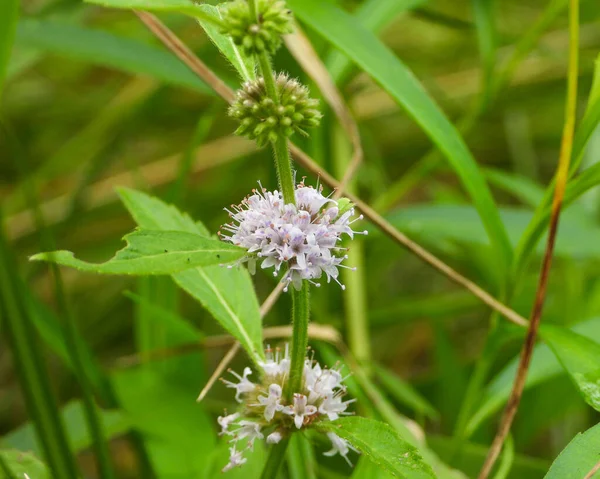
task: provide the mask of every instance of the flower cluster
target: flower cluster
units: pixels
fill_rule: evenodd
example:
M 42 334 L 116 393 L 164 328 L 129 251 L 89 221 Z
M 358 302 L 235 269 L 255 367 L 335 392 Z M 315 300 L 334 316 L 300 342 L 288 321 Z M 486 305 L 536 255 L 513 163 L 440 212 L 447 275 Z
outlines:
M 224 5 L 222 12 L 222 18 L 223 22 L 222 33 L 230 35 L 234 43 L 242 47 L 247 55 L 257 54 L 265 51 L 273 55 L 281 45 L 281 36 L 292 32 L 292 14 L 283 0 L 257 0 L 257 19 L 250 10 L 248 0 L 235 0 Z
M 303 182 L 298 184 L 295 193 L 296 205 L 284 203 L 282 194 L 277 191 L 270 192 L 263 188 L 253 190 L 253 194 L 245 198 L 240 205 L 231 207 L 233 211 L 226 209 L 234 221 L 221 227 L 227 234 L 219 233 L 221 238 L 248 250 L 248 255 L 241 260 L 247 262 L 251 273 L 255 273 L 256 261 L 262 261 L 261 268 L 274 268 L 274 276 L 278 275 L 282 265 L 289 266 L 283 278 L 286 292 L 291 282 L 298 291 L 302 285 L 302 280 L 307 280 L 318 286 L 317 280 L 325 273 L 328 283 L 332 279 L 345 288 L 338 280 L 339 267 L 348 267 L 341 264 L 347 257 L 345 249 L 339 246 L 341 235 L 367 234 L 366 230 L 362 232 L 353 231 L 351 227 L 353 222 L 362 219 L 362 215 L 353 220 L 354 208 L 347 200 L 336 201 L 323 195 L 322 188 L 307 187 Z
M 323 421 L 333 421 L 341 415 L 351 414 L 345 411 L 354 400 L 343 400 L 346 390 L 342 383 L 344 379 L 339 369 L 322 368 L 318 362 L 311 358 L 305 359 L 302 390 L 294 392 L 292 401 L 286 401 L 285 393 L 291 363 L 287 345 L 283 354 L 278 348 L 274 352 L 268 346 L 266 352 L 266 360 L 258 364 L 262 370 L 262 378 L 260 383 L 254 383 L 249 378 L 253 373 L 249 367 L 245 368 L 242 375 L 230 371 L 236 381 L 222 380 L 225 385 L 236 390 L 235 399 L 244 405 L 240 412 L 218 417 L 218 423 L 221 427 L 221 434 L 230 437 L 230 462 L 223 468 L 224 472 L 245 463 L 244 451 L 248 449 L 252 450 L 255 440 L 265 440 L 267 444 L 276 444 L 293 431 L 315 425 Z M 354 450 L 347 442 L 335 434 L 330 432 L 326 433 L 332 442 L 332 449 L 324 455 L 340 454 L 350 464 L 347 456 L 350 449 Z
M 322 116 L 318 109 L 318 100 L 310 98 L 308 88 L 296 80 L 290 78 L 284 74 L 280 74 L 274 78 L 279 102 L 274 102 L 267 93 L 264 79 L 260 78 L 254 81 L 248 81 L 237 91 L 235 99 L 229 109 L 229 115 L 238 120 L 241 124 L 236 131 L 237 135 L 245 136 L 252 140 L 256 140 L 259 146 L 264 146 L 270 141 L 274 141 L 280 136 L 290 136 L 295 132 L 305 135 L 307 129 L 318 125 Z

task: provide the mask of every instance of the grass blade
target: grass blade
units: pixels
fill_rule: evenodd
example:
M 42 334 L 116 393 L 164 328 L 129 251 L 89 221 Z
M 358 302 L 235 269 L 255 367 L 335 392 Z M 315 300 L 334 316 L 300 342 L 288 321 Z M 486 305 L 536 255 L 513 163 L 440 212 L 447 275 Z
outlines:
M 55 477 L 67 479 L 77 479 L 77 474 L 74 462 L 59 415 L 57 414 L 58 408 L 49 383 L 49 377 L 44 367 L 44 362 L 36 343 L 31 321 L 28 315 L 22 290 L 23 286 L 11 258 L 4 234 L 4 230 L 0 227 L 0 311 L 14 358 L 14 363 L 20 379 L 28 411 L 34 422 L 38 438 L 42 446 L 46 460 Z M 0 211 L 0 223 L 2 217 Z
M 446 155 L 475 204 L 500 263 L 499 267 L 504 268 L 509 264 L 512 254 L 512 249 L 490 191 L 481 172 L 459 133 L 425 91 L 409 69 L 371 32 L 366 29 L 351 15 L 331 4 L 317 0 L 291 0 L 289 4 L 295 14 L 348 56 L 379 83 L 415 120 Z
M 14 40 L 19 10 L 19 0 L 3 0 L 0 4 L 0 92 L 1 94 L 4 81 L 6 76 Z

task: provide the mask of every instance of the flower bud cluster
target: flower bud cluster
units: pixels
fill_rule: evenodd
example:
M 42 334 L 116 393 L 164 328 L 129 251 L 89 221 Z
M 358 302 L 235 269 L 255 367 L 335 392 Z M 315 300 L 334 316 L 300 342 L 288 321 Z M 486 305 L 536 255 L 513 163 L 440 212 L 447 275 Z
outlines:
M 248 378 L 254 374 L 249 367 L 245 368 L 241 376 L 230 370 L 237 382 L 222 379 L 223 383 L 236 391 L 235 398 L 243 406 L 239 412 L 219 417 L 217 422 L 221 427 L 221 435 L 227 436 L 231 445 L 229 463 L 223 468 L 224 472 L 245 463 L 247 459 L 242 456 L 246 450 L 252 450 L 256 440 L 265 440 L 267 444 L 276 444 L 293 431 L 313 426 L 325 421 L 333 421 L 341 415 L 347 415 L 346 409 L 354 400 L 343 401 L 346 390 L 342 383 L 344 379 L 338 369 L 330 369 L 324 368 L 312 358 L 306 358 L 304 366 L 302 389 L 294 392 L 292 401 L 287 401 L 285 396 L 291 362 L 286 345 L 284 354 L 277 348 L 274 353 L 268 346 L 266 352 L 266 360 L 258 364 L 262 370 L 260 382 L 254 383 Z M 348 454 L 352 447 L 344 440 L 332 432 L 327 434 L 332 443 L 332 449 L 324 454 L 329 456 L 339 454 L 349 463 Z
M 256 0 L 258 19 L 251 10 L 247 0 L 235 0 L 226 4 L 222 10 L 222 18 L 223 22 L 222 33 L 230 35 L 234 43 L 242 48 L 247 55 L 257 54 L 264 52 L 274 54 L 281 45 L 281 36 L 292 32 L 292 14 L 283 0 Z
M 290 78 L 284 74 L 279 74 L 275 79 L 278 102 L 274 101 L 267 93 L 264 79 L 262 78 L 244 83 L 241 89 L 237 91 L 236 97 L 229 109 L 229 115 L 238 120 L 240 124 L 235 133 L 256 140 L 259 146 L 264 146 L 270 141 L 274 141 L 280 136 L 290 137 L 295 131 L 306 136 L 305 130 L 318 125 L 322 116 L 318 109 L 318 100 L 310 99 L 308 88 L 296 80 Z
M 219 236 L 224 240 L 247 249 L 248 253 L 241 261 L 248 262 L 249 271 L 254 274 L 257 261 L 261 262 L 261 268 L 274 268 L 274 275 L 277 276 L 282 266 L 288 267 L 283 279 L 286 292 L 291 282 L 297 290 L 301 289 L 303 280 L 307 280 L 318 286 L 315 280 L 320 279 L 324 273 L 329 283 L 332 279 L 345 288 L 338 280 L 338 268 L 347 267 L 341 264 L 347 257 L 345 248 L 338 246 L 343 233 L 351 237 L 355 234 L 367 234 L 367 231 L 357 232 L 350 227 L 356 221 L 362 219 L 362 215 L 353 220 L 354 208 L 347 200 L 336 201 L 322 195 L 322 187 L 314 188 L 303 183 L 298 184 L 295 193 L 296 205 L 285 204 L 281 193 L 277 191 L 270 192 L 263 188 L 253 190 L 253 194 L 245 198 L 240 205 L 226 209 L 234 222 L 222 226 Z

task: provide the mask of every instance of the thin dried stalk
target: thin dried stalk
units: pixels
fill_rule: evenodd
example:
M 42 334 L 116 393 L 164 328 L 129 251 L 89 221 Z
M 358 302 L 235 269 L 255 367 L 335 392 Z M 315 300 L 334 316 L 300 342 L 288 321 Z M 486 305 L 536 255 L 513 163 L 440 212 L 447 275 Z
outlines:
M 145 183 L 156 187 L 174 180 L 177 174 L 176 164 L 181 160 L 178 153 L 140 166 L 138 174 L 128 171 L 121 172 L 96 182 L 86 188 L 85 195 L 82 201 L 82 208 L 89 209 L 100 207 L 116 200 L 118 196 L 114 188 L 115 184 L 122 186 L 135 187 L 137 178 L 142 177 Z M 227 136 L 207 143 L 197 148 L 194 153 L 195 158 L 190 174 L 197 174 L 209 169 L 232 161 L 238 158 L 249 154 L 257 149 L 253 143 L 239 137 Z M 67 192 L 40 204 L 40 208 L 48 225 L 56 224 L 64 220 L 70 212 L 72 195 Z M 33 212 L 29 209 L 19 212 L 7 218 L 7 231 L 10 238 L 15 240 L 32 233 L 36 230 Z M 74 183 L 76 178 L 72 178 L 64 187 L 69 189 Z
M 461 275 L 434 255 L 430 253 L 396 229 L 380 215 L 361 200 L 354 195 L 346 194 L 349 199 L 354 202 L 366 217 L 392 239 L 405 247 L 410 251 L 458 284 L 464 287 L 491 308 L 497 311 L 507 319 L 515 324 L 523 327 L 529 324 L 527 320 L 468 279 Z M 181 48 L 172 49 L 171 45 L 182 45 L 181 41 L 153 15 L 145 13 L 146 21 L 144 22 L 152 32 L 183 61 L 191 70 L 195 72 L 217 91 L 226 100 L 230 102 L 233 97 L 233 91 L 220 81 L 216 83 L 212 80 L 215 76 L 198 57 L 179 54 Z M 342 184 L 326 172 L 311 158 L 290 141 L 289 146 L 293 157 L 296 161 L 314 174 L 321 177 L 322 181 L 332 188 L 339 189 Z M 226 89 L 223 95 L 213 84 L 217 85 L 221 89 Z M 203 76 L 206 71 L 211 72 L 205 77 Z M 147 21 L 149 17 L 153 17 L 151 21 Z
M 113 364 L 114 368 L 122 369 L 138 366 L 149 362 L 167 359 L 189 353 L 204 349 L 214 348 L 226 346 L 230 346 L 236 343 L 236 339 L 229 335 L 210 336 L 201 341 L 179 345 L 175 347 L 154 350 L 144 353 L 143 357 L 138 353 L 118 358 Z M 309 326 L 309 337 L 316 340 L 323 341 L 333 344 L 339 344 L 341 341 L 341 335 L 336 329 L 328 325 L 312 323 Z M 276 326 L 263 329 L 263 337 L 266 339 L 271 339 L 291 337 L 292 333 L 292 326 Z
M 519 406 L 539 327 L 546 295 L 547 284 L 551 266 L 562 203 L 567 182 L 572 149 L 572 145 L 575 125 L 577 94 L 578 60 L 578 29 L 579 25 L 578 0 L 570 0 L 570 44 L 566 111 L 554 194 L 546 249 L 543 259 L 537 290 L 525 341 L 523 346 L 519 363 L 511 392 L 496 435 L 478 477 L 480 479 L 487 479 L 501 451 Z
M 458 284 L 464 287 L 491 308 L 497 311 L 507 319 L 515 324 L 523 327 L 529 324 L 527 320 L 468 279 L 461 275 L 434 255 L 430 253 L 396 229 L 374 210 L 356 196 L 349 194 L 345 195 L 354 202 L 366 217 L 392 239 L 405 247 L 414 254 Z M 220 94 L 226 101 L 231 102 L 234 95 L 232 90 L 219 80 L 215 81 L 216 75 L 198 58 L 191 53 L 174 34 L 155 17 L 149 13 L 144 13 L 144 22 L 153 33 L 185 63 L 188 67 L 202 78 Z M 308 170 L 321 178 L 323 182 L 332 188 L 339 189 L 342 184 L 326 172 L 309 156 L 291 142 L 289 142 L 290 150 L 294 159 Z M 188 52 L 184 54 L 180 52 Z
M 221 360 L 197 398 L 197 402 L 201 402 L 224 371 L 234 358 L 242 345 L 237 340 Z M 279 283 L 269 295 L 260 307 L 260 313 L 261 319 L 263 319 L 275 303 L 282 292 L 284 287 L 284 283 Z
M 334 200 L 341 196 L 354 175 L 364 156 L 358 126 L 326 68 L 303 31 L 296 25 L 294 34 L 285 36 L 285 42 L 288 49 L 304 70 L 318 86 L 326 101 L 332 109 L 349 139 L 353 149 L 353 154 L 338 188 L 334 195 Z

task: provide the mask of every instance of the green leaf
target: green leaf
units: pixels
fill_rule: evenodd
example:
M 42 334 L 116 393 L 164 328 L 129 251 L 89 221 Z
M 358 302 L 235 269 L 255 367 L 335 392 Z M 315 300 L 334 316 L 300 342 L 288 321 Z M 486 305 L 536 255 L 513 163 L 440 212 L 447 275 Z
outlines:
M 430 97 L 409 69 L 371 32 L 362 26 L 358 20 L 336 6 L 320 0 L 290 0 L 288 4 L 295 14 L 348 56 L 367 73 L 375 79 L 415 120 L 427 133 L 431 139 L 447 157 L 474 202 L 492 244 L 502 265 L 508 266 L 512 255 L 512 250 L 492 196 L 483 176 L 470 152 L 458 132 Z
M 213 91 L 172 54 L 152 46 L 127 38 L 114 35 L 108 32 L 54 21 L 23 19 L 18 24 L 16 40 L 17 45 L 63 56 L 77 60 L 137 75 L 146 75 L 172 85 L 186 87 L 205 94 L 214 95 Z
M 540 329 L 540 335 L 548 344 L 576 384 L 587 403 L 600 412 L 600 344 L 565 328 L 551 325 L 543 325 Z
M 364 27 L 373 32 L 378 33 L 387 25 L 396 19 L 400 14 L 416 8 L 426 2 L 426 0 L 367 0 L 359 5 L 355 12 L 353 13 L 355 17 Z M 336 50 L 330 52 L 325 62 L 325 64 L 333 80 L 339 84 L 345 80 L 352 67 L 352 63 L 347 56 Z
M 218 20 L 208 14 L 197 4 L 189 0 L 84 0 L 88 3 L 111 8 L 126 9 L 131 9 L 145 11 L 162 12 L 166 13 L 173 12 L 185 14 L 199 19 L 201 18 L 209 22 L 218 22 Z
M 198 7 L 208 16 L 214 18 L 217 22 L 211 22 L 204 19 L 198 19 L 198 21 L 209 37 L 220 51 L 234 67 L 244 81 L 254 80 L 256 77 L 256 65 L 253 59 L 243 54 L 237 46 L 233 42 L 230 36 L 222 34 L 219 28 L 214 24 L 221 20 L 222 16 L 218 7 L 204 4 Z
M 483 73 L 482 77 L 483 83 L 483 101 L 486 102 L 491 91 L 491 83 L 493 80 L 493 73 L 494 69 L 497 44 L 496 37 L 496 29 L 494 21 L 496 17 L 494 9 L 494 0 L 472 0 L 472 5 L 474 21 L 476 29 L 479 52 L 481 59 Z
M 404 207 L 391 213 L 387 218 L 395 227 L 413 236 L 417 237 L 436 248 L 443 248 L 446 242 L 470 245 L 489 246 L 489 240 L 474 208 L 462 205 L 435 205 L 425 204 Z M 593 219 L 574 210 L 566 210 L 561 216 L 561 222 L 556 241 L 556 255 L 578 258 L 600 258 L 600 233 Z M 531 211 L 521 208 L 502 207 L 500 211 L 500 216 L 505 226 L 511 243 L 516 245 L 533 215 Z M 536 250 L 539 253 L 543 252 L 543 245 Z
M 51 479 L 50 473 L 44 464 L 31 453 L 14 450 L 4 450 L 0 452 L 0 458 L 3 464 L 7 466 L 15 479 L 22 479 L 26 474 L 32 479 Z M 0 479 L 13 479 L 13 478 L 3 473 L 0 466 Z
M 139 369 L 118 372 L 113 375 L 113 384 L 123 410 L 123 416 L 142 435 L 149 454 L 149 458 L 159 478 L 195 478 L 204 477 L 204 472 L 216 444 L 215 423 L 206 411 L 194 402 L 196 391 L 182 388 L 179 384 L 165 380 L 161 376 Z
M 477 411 L 470 420 L 466 429 L 468 436 L 472 435 L 482 422 L 501 409 L 508 399 L 512 386 L 520 357 L 516 357 L 488 384 L 480 401 L 481 405 Z M 564 373 L 564 369 L 556 358 L 549 346 L 544 344 L 539 344 L 535 346 L 525 385 L 526 391 L 540 384 L 548 381 Z M 590 338 L 599 337 L 600 333 L 600 318 L 595 318 L 578 324 L 573 327 L 573 331 L 582 336 Z
M 577 435 L 559 455 L 553 463 L 544 479 L 581 479 L 585 477 L 600 460 L 600 424 L 597 425 L 584 432 Z
M 316 425 L 320 429 L 327 432 L 333 432 L 350 443 L 373 462 L 396 477 L 411 479 L 426 478 L 432 478 L 436 477 L 432 469 L 422 458 L 417 449 L 404 440 L 387 424 L 377 421 L 360 417 L 344 417 L 332 422 L 323 422 Z
M 216 239 L 211 239 L 195 234 L 179 231 L 138 230 L 123 237 L 127 244 L 125 248 L 117 252 L 114 257 L 104 263 L 98 264 L 89 263 L 75 258 L 72 252 L 66 251 L 60 251 L 36 254 L 29 259 L 36 261 L 46 261 L 72 267 L 84 271 L 106 274 L 125 274 L 140 275 L 169 274 L 198 266 L 206 266 L 234 261 L 244 256 L 245 250 Z
M 241 343 L 252 359 L 263 357 L 262 342 L 262 328 L 258 302 L 248 272 L 242 268 L 225 268 L 218 266 L 192 268 L 173 275 L 175 282 L 203 305 L 223 327 Z M 207 236 L 208 232 L 201 223 L 194 223 L 187 214 L 182 213 L 176 208 L 146 194 L 130 189 L 120 189 L 119 193 L 123 202 L 138 225 L 144 228 L 160 228 L 185 231 Z
M 3 0 L 0 4 L 0 94 L 1 94 L 11 54 L 19 12 L 19 0 Z

